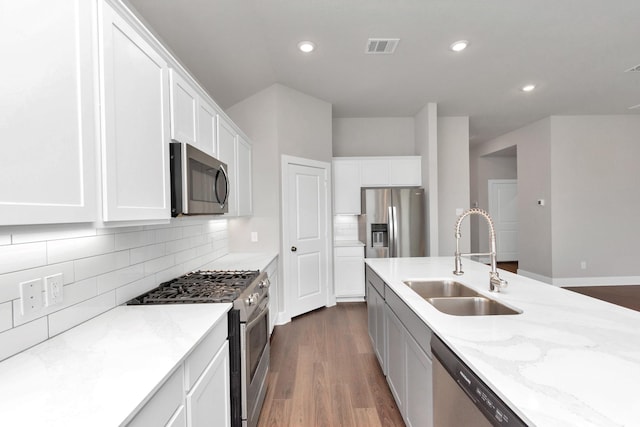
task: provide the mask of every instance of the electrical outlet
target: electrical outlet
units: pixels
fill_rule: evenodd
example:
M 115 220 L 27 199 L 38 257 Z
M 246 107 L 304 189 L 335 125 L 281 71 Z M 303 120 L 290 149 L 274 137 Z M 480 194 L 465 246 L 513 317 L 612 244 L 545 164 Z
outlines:
M 43 307 L 43 299 L 42 295 L 43 289 L 43 282 L 41 278 L 36 279 L 20 283 L 21 309 L 23 316 L 36 312 Z
M 585 261 L 581 261 L 580 263 L 580 267 L 582 270 L 586 270 L 587 268 L 587 262 Z
M 258 233 L 256 232 L 251 232 L 251 242 L 258 242 Z
M 46 294 L 46 305 L 49 306 L 56 305 L 61 303 L 63 299 L 63 288 L 64 284 L 63 273 L 52 275 L 44 278 L 45 282 Z

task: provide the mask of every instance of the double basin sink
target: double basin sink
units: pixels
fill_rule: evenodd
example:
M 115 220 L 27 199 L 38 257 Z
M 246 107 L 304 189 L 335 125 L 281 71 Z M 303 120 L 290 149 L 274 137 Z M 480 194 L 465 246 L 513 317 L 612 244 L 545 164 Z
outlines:
M 414 291 L 441 312 L 452 315 L 463 316 L 504 315 L 509 315 L 520 314 L 521 311 L 511 308 L 495 300 L 485 297 L 472 289 L 458 282 L 449 280 L 408 280 L 403 283 Z

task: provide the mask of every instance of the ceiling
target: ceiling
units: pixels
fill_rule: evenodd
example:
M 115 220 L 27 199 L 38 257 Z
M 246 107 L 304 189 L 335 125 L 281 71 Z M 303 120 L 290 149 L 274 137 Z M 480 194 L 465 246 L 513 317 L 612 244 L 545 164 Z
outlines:
M 640 114 L 640 109 L 627 109 L 640 103 L 640 72 L 624 72 L 640 63 L 640 0 L 234 0 L 128 0 L 224 110 L 276 82 L 332 103 L 334 117 L 412 117 L 428 102 L 437 102 L 439 116 L 470 116 L 470 143 L 483 142 L 550 115 L 613 114 Z M 365 55 L 367 38 L 400 38 L 398 47 L 393 55 Z M 302 54 L 296 48 L 300 40 L 312 40 L 318 47 L 312 54 Z M 449 45 L 459 39 L 470 40 L 469 48 L 459 53 L 449 51 Z M 537 86 L 533 92 L 525 93 L 519 89 L 528 82 Z

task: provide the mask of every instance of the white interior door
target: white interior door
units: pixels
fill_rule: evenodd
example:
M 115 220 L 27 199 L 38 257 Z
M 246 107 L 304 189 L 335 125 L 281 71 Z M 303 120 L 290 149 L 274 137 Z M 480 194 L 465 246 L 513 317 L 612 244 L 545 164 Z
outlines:
M 285 270 L 285 284 L 288 298 L 286 310 L 290 318 L 327 305 L 327 301 L 330 267 L 329 262 L 330 248 L 328 220 L 329 198 L 328 190 L 329 164 L 283 156 L 283 235 Z
M 501 179 L 499 180 L 489 180 L 489 186 L 488 190 L 489 200 L 489 213 L 493 220 L 496 232 L 496 239 L 497 261 L 518 261 L 518 223 L 517 200 L 517 180 L 513 179 Z

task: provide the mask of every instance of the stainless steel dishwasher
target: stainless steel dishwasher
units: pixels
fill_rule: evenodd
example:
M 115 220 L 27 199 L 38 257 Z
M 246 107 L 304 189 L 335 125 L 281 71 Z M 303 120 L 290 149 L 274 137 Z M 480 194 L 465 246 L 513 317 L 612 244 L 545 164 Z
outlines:
M 434 334 L 431 340 L 433 371 L 433 395 L 434 427 L 457 427 L 528 426 L 513 411 L 456 356 L 454 352 L 450 349 Z

